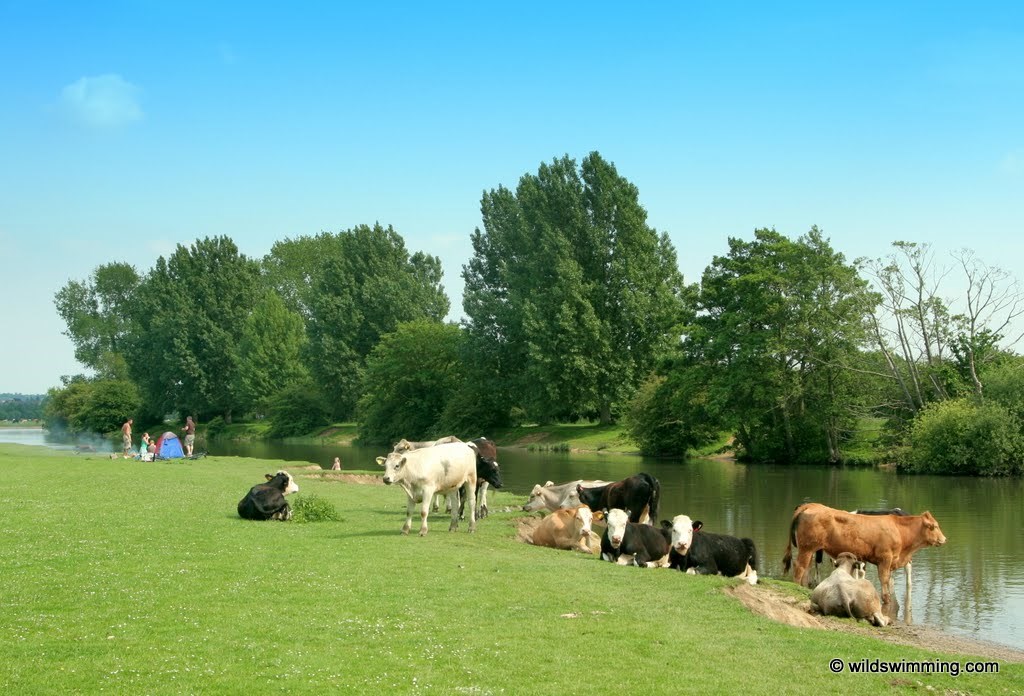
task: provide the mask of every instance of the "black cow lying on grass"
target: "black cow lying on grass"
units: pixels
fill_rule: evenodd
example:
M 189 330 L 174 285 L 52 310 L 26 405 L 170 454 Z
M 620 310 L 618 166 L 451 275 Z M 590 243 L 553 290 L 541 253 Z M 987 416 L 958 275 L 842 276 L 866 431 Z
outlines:
M 642 567 L 665 567 L 668 562 L 671 536 L 668 531 L 651 526 L 630 521 L 630 510 L 615 509 L 602 511 L 607 527 L 601 539 L 601 558 L 622 565 L 634 565 Z
M 285 500 L 285 495 L 299 490 L 290 474 L 284 471 L 279 471 L 274 475 L 266 474 L 267 483 L 255 485 L 238 504 L 237 508 L 239 516 L 245 519 L 264 521 L 269 519 L 285 521 L 290 520 L 292 515 L 291 508 Z
M 716 574 L 743 578 L 752 585 L 757 583 L 757 560 L 754 542 L 748 538 L 741 538 L 701 531 L 704 523 L 692 520 L 686 515 L 677 515 L 671 522 L 662 521 L 662 527 L 671 534 L 671 551 L 669 555 L 669 567 L 692 574 Z

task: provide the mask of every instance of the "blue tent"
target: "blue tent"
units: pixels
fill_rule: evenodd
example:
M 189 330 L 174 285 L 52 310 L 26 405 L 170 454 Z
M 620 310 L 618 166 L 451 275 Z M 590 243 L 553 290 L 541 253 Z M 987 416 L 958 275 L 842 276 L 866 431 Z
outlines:
M 175 433 L 168 431 L 163 434 L 157 441 L 155 459 L 184 458 L 184 453 L 179 438 Z

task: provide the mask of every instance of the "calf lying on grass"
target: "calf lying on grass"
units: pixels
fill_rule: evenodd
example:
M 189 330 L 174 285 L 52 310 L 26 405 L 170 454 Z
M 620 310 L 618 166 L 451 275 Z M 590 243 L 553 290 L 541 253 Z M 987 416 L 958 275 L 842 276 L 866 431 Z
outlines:
M 879 627 L 888 625 L 889 619 L 881 613 L 881 603 L 878 593 L 872 583 L 864 577 L 864 563 L 851 554 L 843 551 L 834 562 L 836 567 L 832 574 L 818 585 L 811 594 L 811 609 L 821 614 L 864 619 Z
M 580 551 L 586 553 L 595 553 L 600 545 L 592 530 L 593 512 L 585 504 L 574 508 L 557 510 L 543 519 L 533 532 L 532 541 L 534 545 L 558 549 Z
M 662 521 L 662 528 L 670 533 L 672 548 L 669 557 L 669 566 L 691 574 L 720 574 L 725 576 L 742 578 L 752 585 L 757 583 L 757 562 L 756 549 L 752 540 L 701 531 L 704 524 L 700 521 L 692 521 L 687 515 L 677 515 L 671 522 Z
M 602 511 L 607 527 L 601 539 L 601 558 L 622 565 L 634 565 L 642 567 L 667 567 L 671 537 L 668 531 L 645 524 L 630 521 L 630 510 L 614 509 Z

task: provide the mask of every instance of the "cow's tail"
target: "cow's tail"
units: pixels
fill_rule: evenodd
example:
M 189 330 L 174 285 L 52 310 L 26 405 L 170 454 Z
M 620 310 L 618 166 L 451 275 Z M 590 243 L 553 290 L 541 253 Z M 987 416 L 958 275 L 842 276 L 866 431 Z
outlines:
M 791 567 L 792 561 L 792 546 L 798 546 L 796 536 L 796 532 L 798 521 L 801 514 L 799 506 L 793 517 L 791 524 L 787 541 L 787 545 L 783 559 L 783 565 L 784 573 L 788 573 Z
M 642 472 L 640 475 L 644 477 L 651 489 L 648 505 L 650 522 L 653 526 L 658 527 L 659 523 L 658 518 L 658 510 L 660 498 L 660 482 L 654 477 L 649 474 Z
M 752 539 L 748 538 L 743 538 L 742 541 L 747 551 L 748 561 L 747 561 L 752 571 L 756 571 L 758 567 L 757 562 L 757 553 L 755 545 Z

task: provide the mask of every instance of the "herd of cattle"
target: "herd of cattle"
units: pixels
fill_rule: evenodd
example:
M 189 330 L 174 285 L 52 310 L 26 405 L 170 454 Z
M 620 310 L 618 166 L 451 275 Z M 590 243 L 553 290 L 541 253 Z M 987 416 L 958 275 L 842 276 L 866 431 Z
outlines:
M 681 514 L 657 524 L 661 486 L 655 477 L 641 472 L 616 482 L 579 480 L 561 484 L 550 482 L 533 487 L 523 511 L 550 511 L 534 529 L 531 541 L 534 545 L 599 554 L 602 559 L 624 565 L 673 568 L 691 574 L 716 574 L 740 578 L 753 585 L 757 583 L 757 552 L 753 540 L 704 531 L 702 522 Z M 815 587 L 811 597 L 812 611 L 867 620 L 881 627 L 890 621 L 881 611 L 893 601 L 893 570 L 905 569 L 907 610 L 911 599 L 911 561 L 914 553 L 927 546 L 940 546 L 947 541 L 930 512 L 910 516 L 899 509 L 845 511 L 805 502 L 794 510 L 783 561 L 784 571 L 794 568 L 794 580 L 803 585 L 813 557 L 820 564 L 824 552 L 833 558 L 834 572 Z M 427 535 L 430 506 L 439 504 L 435 496 L 446 495 L 451 513 L 450 531 L 455 531 L 468 506 L 469 532 L 475 531 L 477 519 L 487 516 L 486 494 L 490 484 L 499 489 L 502 485 L 495 443 L 482 437 L 466 443 L 453 436 L 426 442 L 399 441 L 387 456 L 376 460 L 384 468 L 383 483 L 399 485 L 406 492 L 407 512 L 402 534 L 410 533 L 414 507 L 420 504 L 420 536 Z M 247 520 L 290 520 L 292 512 L 284 496 L 299 490 L 287 471 L 265 476 L 268 482 L 254 486 L 238 504 L 238 514 Z M 864 574 L 865 562 L 877 565 L 882 598 Z M 600 538 L 592 529 L 594 521 L 603 521 L 605 528 Z

